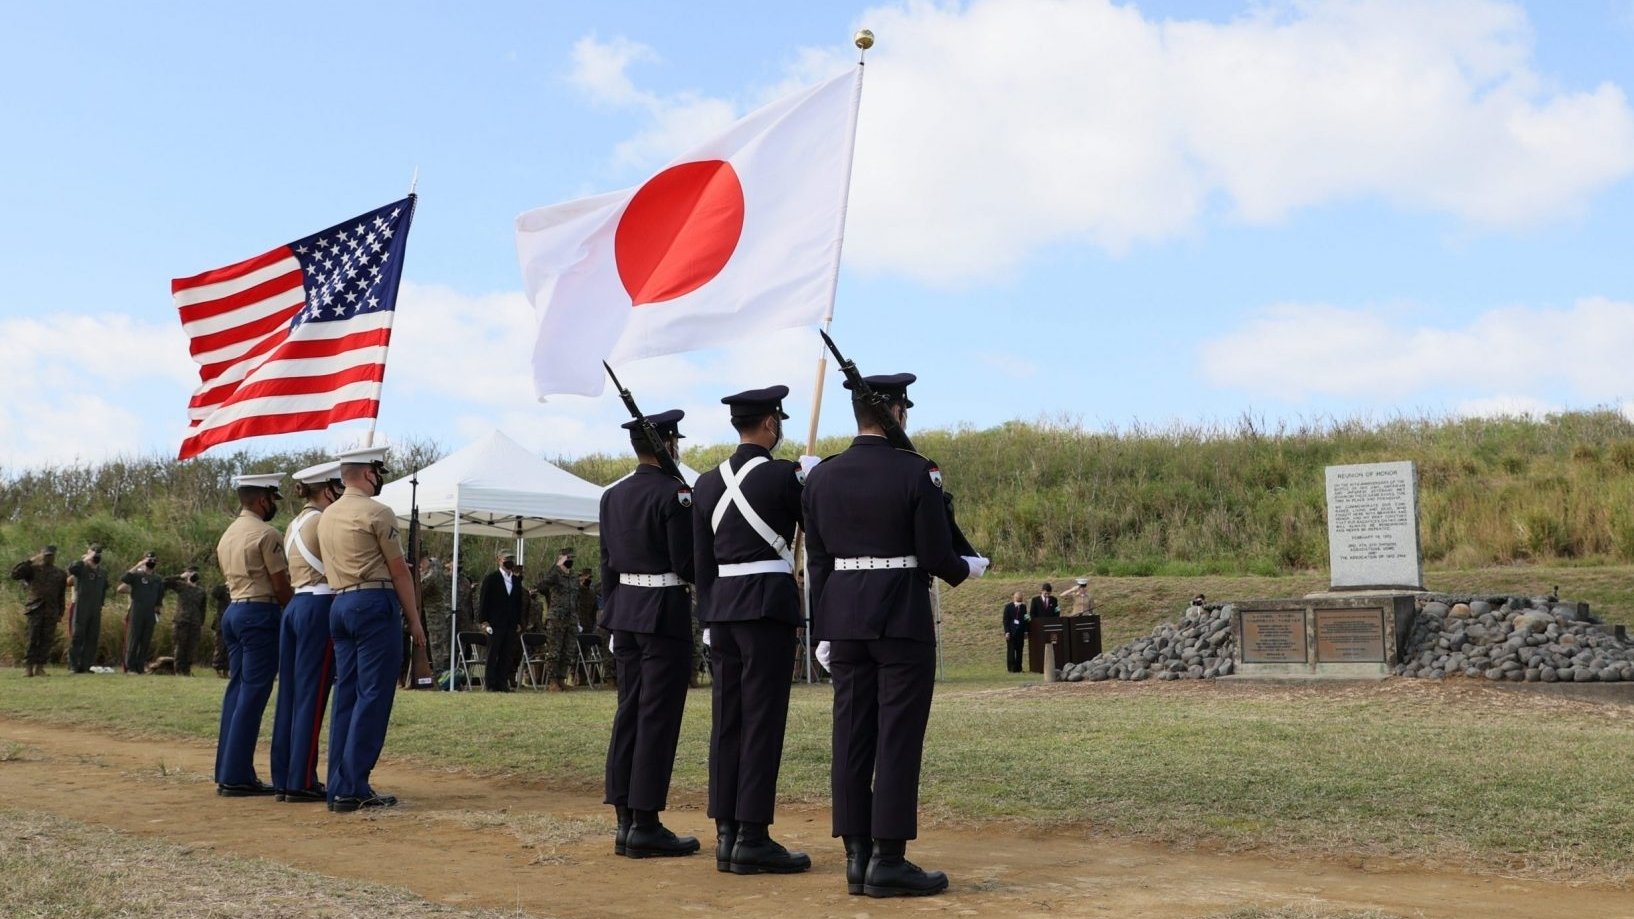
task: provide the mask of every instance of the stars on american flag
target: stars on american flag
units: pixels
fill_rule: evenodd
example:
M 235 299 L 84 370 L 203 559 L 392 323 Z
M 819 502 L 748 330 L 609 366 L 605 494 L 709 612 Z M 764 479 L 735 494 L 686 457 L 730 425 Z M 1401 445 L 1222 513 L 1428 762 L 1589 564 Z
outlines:
M 388 264 L 403 237 L 397 233 L 406 217 L 405 208 L 394 205 L 361 217 L 353 224 L 344 224 L 295 242 L 290 247 L 302 267 L 305 305 L 294 317 L 292 327 L 308 322 L 330 322 L 391 308 L 394 298 L 382 294 L 385 286 L 396 288 L 396 272 Z

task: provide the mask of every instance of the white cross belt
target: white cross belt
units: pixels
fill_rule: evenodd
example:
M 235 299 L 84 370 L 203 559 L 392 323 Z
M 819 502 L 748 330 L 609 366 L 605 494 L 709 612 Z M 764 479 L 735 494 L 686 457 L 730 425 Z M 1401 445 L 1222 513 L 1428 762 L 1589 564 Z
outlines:
M 678 574 L 671 572 L 655 574 L 619 573 L 619 583 L 627 586 L 650 587 L 673 587 L 684 586 L 685 582 Z
M 838 571 L 877 570 L 892 569 L 913 569 L 919 567 L 919 561 L 916 555 L 897 557 L 872 557 L 838 558 L 834 559 L 834 568 Z

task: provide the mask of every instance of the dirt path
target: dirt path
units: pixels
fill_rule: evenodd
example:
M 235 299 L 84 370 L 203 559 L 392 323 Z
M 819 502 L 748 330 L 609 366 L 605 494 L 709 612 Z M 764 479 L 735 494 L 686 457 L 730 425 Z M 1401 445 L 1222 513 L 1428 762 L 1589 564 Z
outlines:
M 1057 916 L 1192 917 L 1248 906 L 1302 905 L 1338 909 L 1375 909 L 1402 916 L 1537 919 L 1634 917 L 1634 897 L 1622 891 L 1363 864 L 1353 865 L 1191 852 L 1057 831 L 1024 835 L 1009 826 L 930 830 L 910 850 L 922 864 L 946 870 L 954 882 L 948 895 L 885 902 L 844 895 L 843 851 L 829 836 L 827 811 L 809 808 L 785 811 L 776 829 L 780 841 L 812 853 L 816 867 L 805 875 L 742 877 L 718 874 L 709 855 L 713 826 L 700 810 L 671 810 L 665 822 L 706 841 L 705 853 L 690 858 L 629 861 L 611 855 L 611 812 L 588 794 L 556 792 L 537 783 L 466 777 L 388 763 L 376 771 L 376 784 L 403 797 L 405 805 L 378 816 L 334 815 L 319 806 L 218 798 L 209 783 L 214 747 L 174 740 L 135 741 L 29 722 L 0 720 L 0 746 L 25 745 L 9 762 L 0 762 L 0 805 L 45 812 L 126 832 L 243 856 L 256 856 L 337 876 L 402 886 L 428 899 L 566 917 L 647 917 L 663 912 L 862 917 L 898 914 Z

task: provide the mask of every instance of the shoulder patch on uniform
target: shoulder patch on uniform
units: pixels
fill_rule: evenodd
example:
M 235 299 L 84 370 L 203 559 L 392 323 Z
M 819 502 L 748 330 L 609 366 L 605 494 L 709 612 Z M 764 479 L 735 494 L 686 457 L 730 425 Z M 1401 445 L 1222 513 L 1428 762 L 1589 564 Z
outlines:
M 683 485 L 677 490 L 677 499 L 679 504 L 684 508 L 691 508 L 693 505 L 693 496 L 691 488 Z
M 943 482 L 942 475 L 939 468 L 933 462 L 928 469 L 928 474 L 933 485 L 939 489 L 943 487 Z
M 803 467 L 796 465 L 794 472 L 797 483 L 803 486 L 806 484 L 807 472 Z
M 272 545 L 275 554 L 283 554 L 284 550 L 281 541 L 275 541 Z
M 390 528 L 388 538 L 393 540 L 398 539 L 399 534 L 397 528 L 394 526 Z

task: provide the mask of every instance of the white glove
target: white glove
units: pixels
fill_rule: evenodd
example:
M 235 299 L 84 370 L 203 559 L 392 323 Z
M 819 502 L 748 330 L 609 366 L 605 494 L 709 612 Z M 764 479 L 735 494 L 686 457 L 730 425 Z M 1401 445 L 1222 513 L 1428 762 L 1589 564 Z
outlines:
M 967 563 L 970 577 L 979 578 L 983 576 L 990 565 L 990 560 L 984 557 L 978 556 L 962 556 L 963 560 Z
M 493 628 L 489 625 L 484 625 L 483 629 L 486 634 L 491 635 L 493 634 Z
M 609 633 L 608 642 L 608 646 L 609 652 L 613 651 L 615 648 L 616 633 Z
M 802 455 L 799 459 L 799 464 L 802 471 L 808 474 L 813 469 L 821 462 L 821 458 L 813 455 Z
M 815 650 L 815 654 L 820 664 L 826 669 L 830 669 L 831 645 L 829 641 L 825 640 L 818 643 Z
M 706 627 L 702 630 L 702 634 L 701 636 L 703 644 L 707 647 L 712 645 L 710 628 Z

